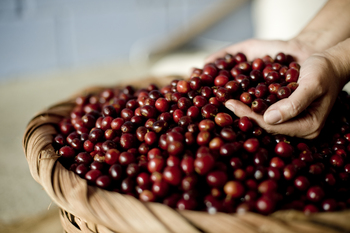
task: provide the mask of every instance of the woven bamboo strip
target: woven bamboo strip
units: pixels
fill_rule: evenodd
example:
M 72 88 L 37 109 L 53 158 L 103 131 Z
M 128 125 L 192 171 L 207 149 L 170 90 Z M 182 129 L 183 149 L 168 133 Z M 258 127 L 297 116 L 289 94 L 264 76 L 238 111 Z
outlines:
M 177 212 L 173 210 L 162 204 L 154 203 L 149 203 L 147 206 L 159 219 L 161 221 L 173 232 L 180 233 L 184 232 L 189 233 L 196 233 L 201 232 L 193 226 L 190 222 Z M 171 221 L 168 220 L 171 219 Z

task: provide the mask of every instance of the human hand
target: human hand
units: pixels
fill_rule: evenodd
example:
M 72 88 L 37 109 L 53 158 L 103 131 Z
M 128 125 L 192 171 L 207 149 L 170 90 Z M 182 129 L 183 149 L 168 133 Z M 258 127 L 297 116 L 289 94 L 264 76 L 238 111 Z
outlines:
M 298 81 L 299 87 L 287 98 L 279 101 L 269 107 L 263 115 L 258 114 L 253 111 L 249 107 L 238 100 L 230 100 L 225 103 L 226 107 L 233 111 L 238 117 L 247 116 L 254 120 L 263 128 L 268 132 L 278 134 L 282 134 L 309 139 L 315 138 L 319 134 L 336 99 L 344 84 L 341 80 L 337 79 L 335 70 L 327 58 L 321 55 L 313 55 L 306 60 L 303 64 L 300 71 L 300 77 Z
M 292 55 L 295 60 L 300 63 L 304 61 L 312 54 L 317 51 L 306 43 L 301 42 L 299 39 L 296 38 L 288 41 L 276 40 L 266 40 L 250 39 L 227 47 L 221 50 L 210 55 L 205 61 L 207 63 L 215 61 L 218 58 L 224 57 L 227 53 L 231 54 L 235 54 L 239 52 L 244 53 L 250 62 L 256 58 L 261 58 L 266 55 L 273 57 L 280 52 Z
M 321 53 L 314 53 L 312 48 L 302 44 L 295 40 L 289 41 L 265 41 L 252 39 L 231 46 L 208 57 L 207 62 L 214 61 L 217 57 L 222 57 L 227 53 L 234 54 L 238 52 L 242 52 L 246 55 L 248 60 L 253 60 L 258 57 L 262 57 L 267 54 L 272 57 L 279 52 L 290 54 L 301 64 L 300 77 L 298 81 L 299 87 L 287 98 L 279 101 L 269 107 L 266 111 L 263 116 L 254 112 L 249 107 L 238 100 L 228 100 L 225 105 L 239 117 L 247 116 L 254 120 L 263 128 L 270 133 L 287 135 L 310 139 L 314 138 L 319 134 L 334 103 L 339 93 L 348 80 L 350 73 L 350 58 L 349 56 L 350 38 L 329 49 Z

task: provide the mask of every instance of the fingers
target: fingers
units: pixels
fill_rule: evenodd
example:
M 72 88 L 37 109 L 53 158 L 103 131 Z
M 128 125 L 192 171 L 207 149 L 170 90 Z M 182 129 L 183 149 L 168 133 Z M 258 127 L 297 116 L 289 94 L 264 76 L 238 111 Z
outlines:
M 258 57 L 262 57 L 268 54 L 265 52 L 269 50 L 264 48 L 268 45 L 270 44 L 272 45 L 276 43 L 274 42 L 265 41 L 253 39 L 249 39 L 239 43 L 232 45 L 210 55 L 206 58 L 205 62 L 214 62 L 217 58 L 221 58 L 225 56 L 228 53 L 234 55 L 240 52 L 244 54 L 247 58 L 247 60 L 252 60 Z
M 206 63 L 213 62 L 218 58 L 222 58 L 223 57 L 228 53 L 233 54 L 233 55 L 239 53 L 237 52 L 241 52 L 247 55 L 247 44 L 251 44 L 251 40 L 247 40 L 240 43 L 235 44 L 223 49 L 216 52 L 208 56 L 205 60 Z
M 226 53 L 235 54 L 239 52 L 244 53 L 249 61 L 256 59 L 254 58 L 262 57 L 266 55 L 269 55 L 273 57 L 278 53 L 282 51 L 286 53 L 291 54 L 298 55 L 298 51 L 294 48 L 289 47 L 291 46 L 288 42 L 279 40 L 269 41 L 253 39 L 250 39 L 227 47 L 219 51 L 208 56 L 205 61 L 206 63 L 210 62 L 214 62 L 217 58 L 221 58 L 225 56 Z
M 299 86 L 288 98 L 282 99 L 278 101 L 267 109 L 263 116 L 257 114 L 248 107 L 248 106 L 237 100 L 230 100 L 226 102 L 226 107 L 233 111 L 237 116 L 244 116 L 252 117 L 259 121 L 264 121 L 264 125 L 270 125 L 279 124 L 287 121 L 297 116 L 307 108 L 315 99 L 319 97 L 322 92 L 319 92 L 315 86 L 310 83 L 308 79 L 304 79 L 304 81 L 301 81 Z
M 226 100 L 225 106 L 233 112 L 236 116 L 241 117 L 246 116 L 253 120 L 261 127 L 268 131 L 270 131 L 271 126 L 264 122 L 263 116 L 254 112 L 250 107 L 238 100 L 232 99 L 227 101 Z
M 297 116 L 309 106 L 318 96 L 315 92 L 314 86 L 310 85 L 304 85 L 301 83 L 297 89 L 287 98 L 278 101 L 267 109 L 263 116 L 264 120 L 267 124 L 279 124 L 287 121 Z
M 261 117 L 263 116 L 257 114 L 253 111 L 245 104 L 238 100 L 233 99 L 229 99 L 231 100 L 226 101 L 225 106 L 232 111 L 235 115 L 239 117 L 246 116 L 250 118 L 254 118 Z
M 280 124 L 271 125 L 265 122 L 262 115 L 258 114 L 253 111 L 246 105 L 240 101 L 231 99 L 224 104 L 227 108 L 234 112 L 235 115 L 239 117 L 247 116 L 254 121 L 261 127 L 265 129 L 268 133 L 277 134 L 281 134 L 288 135 L 294 137 L 299 137 L 307 139 L 311 139 L 316 137 L 319 133 L 322 126 L 322 121 L 321 121 L 323 113 L 319 113 L 320 116 L 304 112 L 296 118 Z

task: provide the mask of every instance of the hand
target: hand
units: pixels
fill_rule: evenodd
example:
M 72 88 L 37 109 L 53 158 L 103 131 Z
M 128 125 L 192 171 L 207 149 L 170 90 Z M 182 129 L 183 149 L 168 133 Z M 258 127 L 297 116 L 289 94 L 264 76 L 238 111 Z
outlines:
M 315 138 L 320 132 L 333 105 L 346 80 L 339 78 L 339 71 L 335 69 L 333 63 L 323 54 L 316 54 L 311 56 L 302 64 L 300 72 L 300 77 L 298 81 L 299 87 L 287 98 L 279 101 L 269 107 L 263 116 L 252 111 L 249 107 L 238 100 L 230 100 L 225 103 L 226 107 L 233 111 L 238 117 L 246 116 L 255 120 L 257 124 L 263 128 L 268 132 L 276 134 L 282 134 L 309 139 Z
M 287 98 L 279 101 L 269 107 L 263 116 L 257 114 L 241 102 L 237 100 L 230 100 L 226 102 L 226 106 L 233 111 L 238 116 L 247 116 L 253 119 L 268 132 L 277 133 L 306 138 L 310 139 L 315 137 L 319 134 L 334 103 L 337 96 L 350 77 L 350 31 L 348 26 L 350 19 L 349 11 L 350 5 L 349 1 L 328 1 L 322 9 L 296 37 L 288 41 L 279 41 L 281 40 L 268 41 L 252 39 L 230 46 L 218 52 L 211 55 L 205 62 L 212 62 L 217 58 L 222 57 L 227 53 L 234 54 L 241 52 L 245 54 L 250 61 L 256 58 L 261 58 L 266 55 L 273 57 L 280 52 L 292 55 L 301 65 L 300 76 L 298 83 L 299 87 Z
M 206 63 L 215 61 L 216 58 L 224 57 L 226 53 L 233 54 L 240 52 L 244 53 L 250 62 L 256 58 L 261 58 L 266 55 L 270 55 L 273 59 L 277 53 L 281 52 L 292 55 L 297 62 L 301 63 L 307 59 L 310 55 L 317 51 L 312 47 L 305 43 L 301 42 L 296 38 L 288 41 L 276 40 L 271 41 L 267 40 L 250 39 L 230 46 L 210 55 L 206 60 Z

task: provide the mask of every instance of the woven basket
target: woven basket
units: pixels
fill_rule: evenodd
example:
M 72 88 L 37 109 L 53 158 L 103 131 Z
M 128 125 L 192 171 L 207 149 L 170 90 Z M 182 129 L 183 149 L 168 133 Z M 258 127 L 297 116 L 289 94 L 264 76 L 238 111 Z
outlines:
M 292 210 L 288 211 L 278 211 L 269 216 L 264 216 L 256 213 L 234 214 L 219 213 L 212 215 L 205 212 L 193 211 L 181 211 L 172 209 L 162 204 L 156 203 L 144 203 L 131 196 L 108 191 L 88 185 L 86 181 L 64 167 L 57 161 L 58 157 L 52 145 L 53 139 L 57 133 L 55 127 L 63 117 L 67 117 L 73 108 L 75 96 L 65 101 L 54 105 L 36 115 L 29 123 L 24 134 L 23 143 L 24 150 L 31 174 L 36 181 L 40 183 L 50 197 L 60 208 L 60 216 L 62 225 L 65 231 L 70 233 L 91 232 L 95 233 L 114 232 L 179 232 L 183 233 L 200 232 L 229 232 L 250 233 L 261 232 L 292 233 L 296 232 L 323 233 L 350 232 L 350 211 L 326 213 L 319 213 L 306 216 L 301 212 Z M 140 88 L 140 83 L 156 83 L 160 85 L 169 82 L 173 77 L 159 79 L 145 79 L 145 81 L 130 84 Z M 92 93 L 101 91 L 104 87 L 93 87 L 82 91 L 76 94 Z

